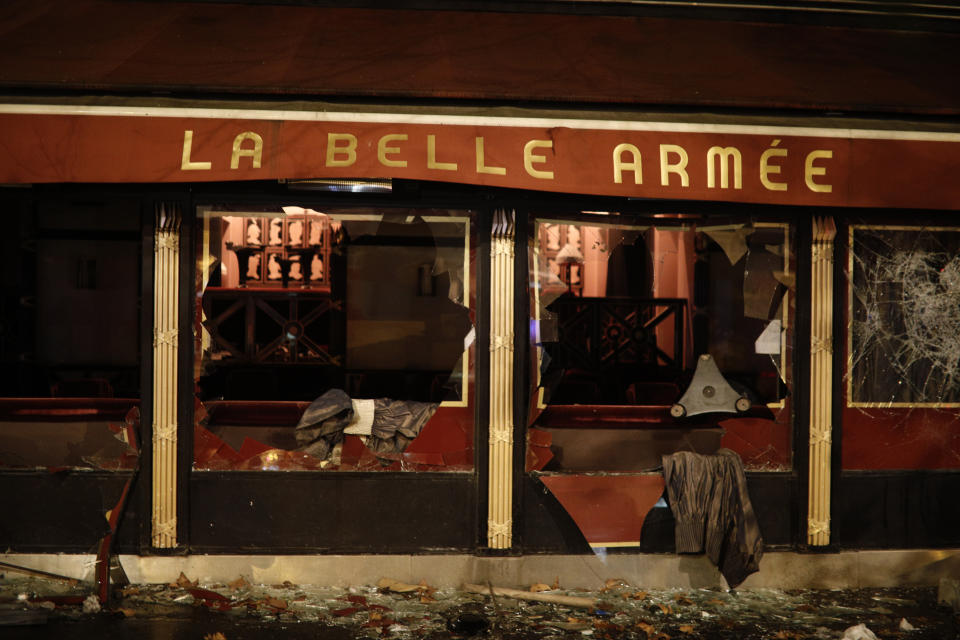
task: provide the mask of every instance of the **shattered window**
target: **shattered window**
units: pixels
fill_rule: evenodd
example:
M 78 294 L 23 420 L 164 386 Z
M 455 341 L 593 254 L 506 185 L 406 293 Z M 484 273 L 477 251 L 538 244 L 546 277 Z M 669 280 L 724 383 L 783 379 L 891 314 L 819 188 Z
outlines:
M 960 405 L 957 328 L 960 303 L 960 228 L 937 225 L 877 225 L 875 220 L 870 224 L 848 224 L 846 259 L 843 263 L 846 277 L 845 333 L 845 373 L 842 388 L 842 468 L 857 470 L 896 469 L 955 469 L 960 467 L 960 437 L 956 407 Z
M 628 471 L 659 467 L 661 455 L 683 448 L 711 454 L 721 445 L 738 451 L 749 469 L 789 469 L 791 421 L 787 402 L 791 381 L 795 271 L 792 226 L 784 222 L 663 214 L 640 219 L 610 212 L 537 218 L 531 233 L 530 268 L 532 364 L 532 427 L 528 435 L 528 469 Z M 674 426 L 670 432 L 652 428 Z
M 473 214 L 469 211 L 421 209 L 311 209 L 294 204 L 261 210 L 209 207 L 199 210 L 195 336 L 195 376 L 197 393 L 195 467 L 201 469 L 373 470 L 467 470 L 473 466 L 472 372 L 475 301 Z
M 139 422 L 140 371 L 139 352 L 141 234 L 139 201 L 118 199 L 14 198 L 6 195 L 0 200 L 5 226 L 0 238 L 0 414 L 0 468 L 60 470 L 70 468 L 111 470 L 132 469 L 136 466 L 136 426 Z
M 852 226 L 850 230 L 850 271 L 853 285 L 849 288 L 850 300 L 848 400 L 853 406 L 874 404 L 911 406 L 960 402 L 960 313 L 960 229 L 936 227 L 877 226 Z

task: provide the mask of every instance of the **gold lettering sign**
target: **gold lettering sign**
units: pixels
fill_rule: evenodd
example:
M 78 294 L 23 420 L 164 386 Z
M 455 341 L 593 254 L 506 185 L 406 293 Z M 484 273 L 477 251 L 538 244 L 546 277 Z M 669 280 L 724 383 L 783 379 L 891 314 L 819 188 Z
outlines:
M 399 147 L 388 146 L 390 142 L 398 141 L 406 141 L 409 137 L 405 134 L 388 134 L 381 137 L 378 143 L 378 159 L 381 164 L 388 167 L 407 167 L 407 160 L 396 160 L 388 158 L 388 154 L 396 154 L 402 152 Z
M 191 156 L 192 152 L 193 130 L 185 130 L 183 143 L 182 154 L 181 170 L 210 170 L 213 164 L 209 161 L 192 161 Z
M 485 157 L 484 138 L 479 136 L 475 138 L 476 144 L 476 173 L 498 175 L 506 175 L 506 167 L 488 166 L 485 163 Z
M 614 181 L 617 185 L 623 183 L 623 170 L 631 170 L 634 174 L 634 184 L 638 185 L 642 184 L 642 171 L 641 154 L 638 148 L 634 145 L 627 143 L 621 143 L 616 146 L 613 151 Z M 623 155 L 625 152 L 630 154 L 631 158 L 629 162 L 624 162 Z
M 771 174 L 776 175 L 781 173 L 782 167 L 778 165 L 771 164 L 771 158 L 788 157 L 788 150 L 776 147 L 780 142 L 779 138 L 771 142 L 771 148 L 767 149 L 761 156 L 760 165 L 760 178 L 761 182 L 766 189 L 773 191 L 787 191 L 788 187 L 787 183 L 781 182 L 776 182 L 770 179 Z
M 689 187 L 689 176 L 686 170 L 688 162 L 688 155 L 685 149 L 679 145 L 669 144 L 660 144 L 660 162 L 661 186 L 669 186 L 669 174 L 675 174 L 680 175 L 681 187 Z M 677 162 L 670 162 L 669 158 L 671 154 L 678 156 Z
M 725 147 L 713 146 L 708 150 L 707 159 L 707 188 L 716 188 L 715 167 L 718 160 L 720 165 L 720 188 L 725 189 L 729 188 L 729 167 L 731 160 L 733 164 L 734 189 L 742 189 L 742 157 L 740 151 L 734 147 Z
M 458 169 L 458 165 L 454 162 L 438 162 L 436 158 L 436 135 L 427 135 L 427 168 L 440 170 L 455 171 Z
M 832 159 L 834 153 L 829 150 L 814 150 L 807 155 L 805 163 L 805 182 L 807 187 L 814 192 L 819 192 L 828 193 L 832 192 L 832 185 L 826 184 L 818 184 L 813 181 L 814 176 L 822 176 L 826 174 L 826 168 L 815 166 L 814 162 L 820 158 L 827 159 Z
M 550 140 L 530 140 L 525 144 L 523 157 L 524 163 L 524 167 L 530 176 L 539 179 L 554 179 L 554 171 L 539 170 L 532 167 L 534 163 L 540 164 L 545 163 L 547 159 L 545 155 L 533 153 L 538 149 L 553 149 L 553 142 Z
M 712 136 L 707 133 L 632 132 L 630 142 L 597 137 L 585 130 L 574 136 L 565 130 L 564 156 L 556 153 L 555 142 L 546 131 L 542 139 L 500 128 L 477 126 L 468 129 L 454 125 L 444 128 L 443 149 L 438 149 L 438 136 L 413 126 L 409 130 L 401 124 L 367 130 L 362 123 L 338 123 L 339 131 L 305 130 L 304 140 L 279 136 L 274 144 L 281 156 L 269 163 L 271 173 L 282 173 L 301 164 L 334 168 L 352 167 L 357 176 L 380 175 L 376 166 L 400 169 L 394 175 L 416 179 L 437 179 L 435 172 L 452 172 L 442 179 L 519 188 L 544 188 L 536 185 L 539 181 L 555 179 L 558 171 L 577 173 L 574 177 L 565 173 L 562 188 L 571 192 L 658 197 L 678 196 L 695 181 L 698 197 L 703 195 L 699 188 L 749 190 L 751 199 L 766 193 L 770 202 L 778 201 L 772 192 L 795 191 L 786 202 L 795 203 L 801 190 L 809 203 L 811 194 L 832 194 L 838 175 L 845 175 L 846 165 L 835 164 L 836 149 L 815 149 L 801 138 L 787 141 L 751 135 L 722 135 L 722 144 L 710 145 Z M 264 139 L 260 132 L 243 130 L 230 139 L 221 127 L 221 133 L 206 133 L 219 141 L 220 151 L 211 152 L 208 140 L 203 153 L 214 154 L 211 160 L 193 158 L 194 130 L 183 130 L 181 171 L 208 171 L 227 168 L 225 146 L 230 146 L 229 170 L 264 168 Z M 643 154 L 659 153 L 659 183 L 644 187 Z M 602 165 L 595 156 L 580 157 L 582 152 L 595 153 L 600 139 L 609 140 L 610 165 Z M 523 172 L 512 176 L 503 159 L 522 150 Z M 471 137 L 475 163 L 473 177 L 460 170 L 461 158 L 467 158 Z M 410 154 L 426 141 L 426 164 L 410 159 Z M 319 152 L 321 162 L 309 154 L 321 144 L 324 136 L 327 147 Z M 797 154 L 803 159 L 803 190 L 800 181 Z M 748 185 L 744 186 L 744 165 L 747 165 Z M 817 197 L 815 201 L 832 202 L 837 200 Z M 658 137 L 675 140 L 661 143 Z M 479 175 L 494 177 L 480 181 Z M 477 135 L 496 131 L 496 135 Z
M 326 162 L 326 167 L 349 167 L 356 163 L 357 156 L 357 139 L 355 135 L 348 133 L 328 133 L 327 139 Z
M 237 135 L 234 140 L 231 158 L 231 169 L 237 169 L 239 166 L 239 161 L 240 157 L 252 157 L 252 168 L 257 169 L 261 168 L 263 140 L 261 136 L 254 132 L 247 131 Z M 247 140 L 252 140 L 254 144 L 253 149 L 243 148 L 243 143 Z

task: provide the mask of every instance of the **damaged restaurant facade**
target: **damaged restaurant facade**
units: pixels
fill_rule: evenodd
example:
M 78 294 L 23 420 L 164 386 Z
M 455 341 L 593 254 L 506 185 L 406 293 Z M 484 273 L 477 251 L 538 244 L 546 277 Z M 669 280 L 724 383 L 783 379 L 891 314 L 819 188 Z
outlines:
M 945 503 L 960 486 L 960 228 L 952 215 L 960 206 L 960 129 L 922 122 L 832 117 L 613 113 L 600 119 L 589 111 L 410 107 L 379 102 L 371 109 L 311 103 L 124 98 L 89 100 L 18 97 L 0 103 L 3 300 L 0 336 L 0 506 L 0 544 L 12 554 L 87 553 L 107 537 L 107 554 L 438 554 L 497 555 L 662 553 L 678 550 L 676 496 L 669 496 L 662 469 L 677 452 L 736 453 L 766 549 L 924 549 L 960 546 L 960 519 Z

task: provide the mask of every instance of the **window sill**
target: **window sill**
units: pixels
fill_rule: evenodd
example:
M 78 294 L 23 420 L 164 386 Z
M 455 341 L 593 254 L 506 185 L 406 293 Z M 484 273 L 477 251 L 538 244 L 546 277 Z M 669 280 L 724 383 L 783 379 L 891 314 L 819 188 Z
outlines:
M 140 405 L 140 400 L 135 398 L 0 398 L 0 421 L 11 422 L 61 422 L 103 420 L 124 420 L 130 410 Z
M 715 428 L 718 422 L 735 418 L 746 418 L 775 419 L 770 409 L 763 405 L 755 406 L 743 413 L 734 414 L 720 413 L 711 413 L 677 419 L 670 415 L 670 405 L 552 405 L 546 407 L 537 419 L 535 426 L 541 428 L 621 428 L 625 429 L 696 428 Z

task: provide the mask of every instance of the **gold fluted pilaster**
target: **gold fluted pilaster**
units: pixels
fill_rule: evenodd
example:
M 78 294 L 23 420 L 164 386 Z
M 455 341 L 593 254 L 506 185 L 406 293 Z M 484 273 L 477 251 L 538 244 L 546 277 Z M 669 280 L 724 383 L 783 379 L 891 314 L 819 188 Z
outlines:
M 833 370 L 833 281 L 833 259 L 836 228 L 834 219 L 828 217 L 813 219 L 811 259 L 811 320 L 810 343 L 810 415 L 809 448 L 808 522 L 807 543 L 813 546 L 822 546 L 830 544 L 830 497 L 831 481 Z
M 152 469 L 152 545 L 157 548 L 172 548 L 177 546 L 177 415 L 179 307 L 179 271 L 181 214 L 178 205 L 163 203 L 157 206 L 154 244 L 153 392 L 152 442 L 153 446 Z
M 513 475 L 513 383 L 514 341 L 513 326 L 515 290 L 514 283 L 514 235 L 515 213 L 499 210 L 495 213 L 491 238 L 491 254 L 490 369 L 489 479 L 488 484 L 488 547 L 495 549 L 506 549 L 512 547 Z

